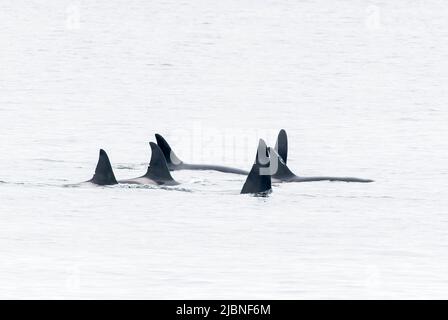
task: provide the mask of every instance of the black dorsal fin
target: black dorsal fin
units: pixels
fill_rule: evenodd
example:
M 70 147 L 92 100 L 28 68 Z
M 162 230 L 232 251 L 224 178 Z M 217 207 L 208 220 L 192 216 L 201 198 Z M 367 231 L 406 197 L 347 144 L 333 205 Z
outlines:
M 277 141 L 276 142 L 275 149 L 280 157 L 282 158 L 285 164 L 287 163 L 288 147 L 288 141 L 286 131 L 283 129 L 281 129 L 278 135 Z
M 271 190 L 270 163 L 266 143 L 261 139 L 260 139 L 257 151 L 257 155 L 255 161 L 242 189 L 240 194 L 257 193 L 264 193 Z
M 162 151 L 168 165 L 169 166 L 173 166 L 181 164 L 182 162 L 176 155 L 166 140 L 159 134 L 155 134 L 156 140 L 158 145 Z
M 288 167 L 282 158 L 277 152 L 278 151 L 274 150 L 270 149 L 271 171 L 272 177 L 281 180 L 286 180 L 289 178 L 295 177 L 296 176 Z
M 118 183 L 115 177 L 109 158 L 106 152 L 102 149 L 101 149 L 99 154 L 99 158 L 95 172 L 93 178 L 89 181 L 98 185 L 113 185 Z
M 150 163 L 145 177 L 149 178 L 159 183 L 163 183 L 171 181 L 174 182 L 174 180 L 171 175 L 167 165 L 167 162 L 163 153 L 161 149 L 156 143 L 150 142 L 151 151 L 152 151 Z

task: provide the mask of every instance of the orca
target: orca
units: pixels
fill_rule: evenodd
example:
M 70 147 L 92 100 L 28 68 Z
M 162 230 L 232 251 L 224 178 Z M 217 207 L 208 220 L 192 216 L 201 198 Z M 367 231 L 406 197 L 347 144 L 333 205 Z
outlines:
M 272 177 L 275 182 L 303 182 L 326 181 L 356 182 L 361 183 L 369 183 L 375 180 L 350 177 L 343 177 L 321 176 L 308 177 L 298 176 L 291 171 L 286 164 L 288 152 L 288 143 L 286 131 L 283 129 L 279 132 L 276 144 L 274 150 L 269 147 L 271 162 L 275 161 L 277 165 L 273 168 Z
M 269 156 L 268 149 L 265 142 L 260 138 L 255 161 L 248 175 L 246 180 L 240 193 L 243 194 L 253 194 L 266 195 L 272 191 L 271 186 L 270 161 Z
M 178 158 L 166 140 L 159 134 L 155 134 L 156 140 L 158 145 L 162 151 L 165 157 L 168 167 L 170 171 L 181 170 L 212 170 L 226 173 L 230 173 L 243 175 L 247 175 L 249 173 L 246 171 L 241 169 L 224 166 L 217 165 L 201 164 L 189 164 L 182 161 Z
M 99 154 L 99 159 L 95 171 L 95 173 L 91 180 L 86 181 L 94 184 L 102 186 L 109 185 L 114 185 L 118 184 L 113 171 L 109 158 L 106 152 L 101 148 Z
M 162 151 L 156 143 L 150 142 L 151 152 L 152 150 L 150 162 L 146 174 L 140 177 L 124 180 L 120 180 L 119 183 L 126 184 L 144 184 L 142 185 L 150 184 L 170 186 L 176 185 L 180 184 L 174 180 L 169 171 L 165 157 Z
M 283 129 L 281 129 L 278 135 L 275 147 L 275 151 L 278 153 L 285 163 L 286 164 L 287 163 L 288 147 L 288 141 L 286 131 Z

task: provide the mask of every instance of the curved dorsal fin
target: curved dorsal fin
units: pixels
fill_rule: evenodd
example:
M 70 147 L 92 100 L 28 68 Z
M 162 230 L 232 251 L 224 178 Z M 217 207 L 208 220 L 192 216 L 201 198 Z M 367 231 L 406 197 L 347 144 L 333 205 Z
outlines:
M 281 129 L 278 135 L 275 147 L 275 149 L 280 157 L 282 158 L 285 164 L 287 163 L 288 147 L 288 141 L 286 131 L 283 129 Z
M 270 158 L 271 162 L 275 162 L 272 166 L 271 165 L 272 169 L 271 173 L 272 177 L 278 179 L 283 180 L 297 176 L 288 168 L 288 167 L 282 158 L 277 152 L 278 151 L 274 150 L 270 149 Z
M 106 152 L 102 149 L 100 149 L 99 158 L 94 175 L 90 182 L 94 183 L 98 185 L 113 185 L 118 183 L 115 177 L 109 158 Z
M 182 162 L 176 155 L 166 140 L 159 134 L 155 134 L 156 139 L 157 143 L 161 150 L 162 151 L 167 163 L 169 166 L 173 166 L 181 164 Z
M 151 151 L 152 151 L 150 163 L 145 177 L 150 178 L 150 179 L 161 183 L 169 181 L 174 181 L 167 166 L 167 162 L 165 158 L 164 154 L 157 144 L 150 142 Z
M 242 189 L 240 194 L 257 193 L 261 193 L 266 192 L 271 190 L 271 178 L 269 170 L 270 164 L 267 147 L 265 142 L 261 139 L 260 139 L 257 151 L 257 155 L 255 161 Z

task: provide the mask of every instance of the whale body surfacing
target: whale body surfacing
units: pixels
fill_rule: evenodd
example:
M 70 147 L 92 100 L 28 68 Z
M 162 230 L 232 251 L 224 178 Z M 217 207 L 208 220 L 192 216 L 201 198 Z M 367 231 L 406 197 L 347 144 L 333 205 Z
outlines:
M 180 160 L 174 152 L 171 147 L 165 139 L 159 134 L 155 134 L 156 140 L 158 145 L 162 151 L 165 157 L 168 167 L 170 171 L 179 170 L 210 170 L 222 172 L 226 173 L 230 173 L 243 175 L 247 175 L 248 173 L 247 171 L 236 168 L 218 165 L 202 164 L 189 164 L 184 162 Z
M 174 180 L 169 171 L 165 157 L 162 151 L 156 143 L 150 142 L 151 152 L 151 158 L 146 174 L 140 177 L 124 180 L 120 180 L 119 183 L 130 184 L 146 184 L 165 185 L 169 186 L 176 185 L 180 184 Z
M 271 148 L 269 149 L 270 153 L 271 161 L 275 161 L 277 164 L 272 172 L 272 177 L 275 182 L 303 182 L 326 181 L 354 182 L 363 183 L 368 183 L 374 181 L 370 179 L 357 178 L 353 177 L 343 177 L 321 176 L 308 177 L 298 176 L 291 171 L 286 164 L 288 152 L 288 143 L 286 131 L 283 129 L 279 132 L 276 144 L 274 150 Z
M 150 144 L 152 152 L 150 162 L 146 174 L 140 177 L 131 179 L 117 181 L 114 174 L 108 155 L 103 149 L 100 150 L 99 159 L 96 167 L 94 176 L 88 181 L 85 182 L 101 186 L 121 184 L 137 184 L 144 185 L 148 184 L 170 186 L 180 184 L 174 180 L 170 173 L 164 156 L 157 144 L 151 142 Z

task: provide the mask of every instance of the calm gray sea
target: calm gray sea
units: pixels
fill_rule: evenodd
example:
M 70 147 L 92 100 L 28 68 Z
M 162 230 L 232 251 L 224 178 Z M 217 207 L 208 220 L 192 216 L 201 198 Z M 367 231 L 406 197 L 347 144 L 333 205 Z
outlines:
M 0 298 L 158 298 L 162 299 L 233 298 L 448 298 L 448 89 L 448 3 L 444 1 L 265 1 L 148 1 L 144 0 L 58 1 L 1 0 L 0 13 Z M 273 194 L 265 198 L 238 195 L 246 177 L 213 172 L 185 171 L 172 173 L 182 185 L 167 189 L 152 187 L 66 187 L 92 178 L 100 147 L 108 152 L 118 179 L 131 178 L 144 173 L 150 157 L 149 143 L 157 132 L 165 135 L 179 157 L 187 162 L 223 164 L 249 170 L 255 155 L 258 138 L 264 138 L 272 146 L 281 127 L 289 132 L 289 167 L 298 174 L 353 176 L 376 179 L 372 184 L 318 182 L 274 185 Z

